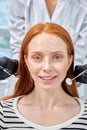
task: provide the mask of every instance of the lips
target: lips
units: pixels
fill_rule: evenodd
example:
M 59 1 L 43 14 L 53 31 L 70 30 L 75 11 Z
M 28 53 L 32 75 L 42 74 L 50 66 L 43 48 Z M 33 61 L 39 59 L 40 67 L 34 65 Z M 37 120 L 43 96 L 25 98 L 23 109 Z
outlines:
M 40 79 L 44 82 L 49 83 L 53 81 L 57 76 L 39 76 Z

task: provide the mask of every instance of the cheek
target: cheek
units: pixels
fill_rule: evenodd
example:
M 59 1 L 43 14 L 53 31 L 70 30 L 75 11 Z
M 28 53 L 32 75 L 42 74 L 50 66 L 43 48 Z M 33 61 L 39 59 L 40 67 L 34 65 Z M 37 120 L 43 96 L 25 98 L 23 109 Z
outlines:
M 68 69 L 68 64 L 64 63 L 63 64 L 61 63 L 62 64 L 57 64 L 55 67 L 55 72 L 56 70 L 59 74 L 59 75 L 64 77 L 65 76 L 66 76 Z
M 28 63 L 28 68 L 31 75 L 33 77 L 38 74 L 39 70 L 39 69 L 38 65 L 33 64 L 35 63 L 30 63 L 29 65 Z
M 59 71 L 59 76 L 60 82 L 63 82 L 67 74 L 67 69 L 65 69 L 61 67 L 61 69 Z

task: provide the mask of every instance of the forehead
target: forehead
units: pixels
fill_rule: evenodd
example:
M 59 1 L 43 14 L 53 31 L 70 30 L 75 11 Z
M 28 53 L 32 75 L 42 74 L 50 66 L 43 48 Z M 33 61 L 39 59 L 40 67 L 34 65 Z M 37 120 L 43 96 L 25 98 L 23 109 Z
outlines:
M 28 47 L 29 49 L 29 51 L 34 51 L 32 50 L 39 51 L 44 50 L 45 51 L 47 50 L 50 51 L 48 50 L 53 51 L 59 51 L 57 50 L 67 51 L 67 47 L 65 42 L 59 37 L 57 35 L 51 34 L 50 34 L 43 32 L 43 33 L 36 35 L 30 42 Z

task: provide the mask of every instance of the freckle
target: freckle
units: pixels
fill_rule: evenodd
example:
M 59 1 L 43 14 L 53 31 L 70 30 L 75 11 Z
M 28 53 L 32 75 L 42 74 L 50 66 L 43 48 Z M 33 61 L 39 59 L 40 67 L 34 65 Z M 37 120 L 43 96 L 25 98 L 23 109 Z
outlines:
M 44 28 L 44 32 L 48 29 Z

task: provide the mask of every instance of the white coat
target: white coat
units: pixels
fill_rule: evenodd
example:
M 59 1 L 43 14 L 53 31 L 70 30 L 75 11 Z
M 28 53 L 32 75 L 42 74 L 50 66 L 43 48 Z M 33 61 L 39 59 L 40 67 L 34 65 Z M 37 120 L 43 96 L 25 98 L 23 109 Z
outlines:
M 12 57 L 18 59 L 19 57 L 19 53 L 22 40 L 26 32 L 34 25 L 38 23 L 53 22 L 62 25 L 70 34 L 74 43 L 75 51 L 75 64 L 77 65 L 84 64 L 85 59 L 86 55 L 87 41 L 87 13 L 86 9 L 82 7 L 79 3 L 81 2 L 81 0 L 77 2 L 76 0 L 58 0 L 58 2 L 55 9 L 53 14 L 51 18 L 50 18 L 46 5 L 45 0 L 12 0 L 12 3 L 10 11 L 9 19 L 10 19 L 9 23 L 10 39 L 11 39 L 10 41 L 12 52 Z

